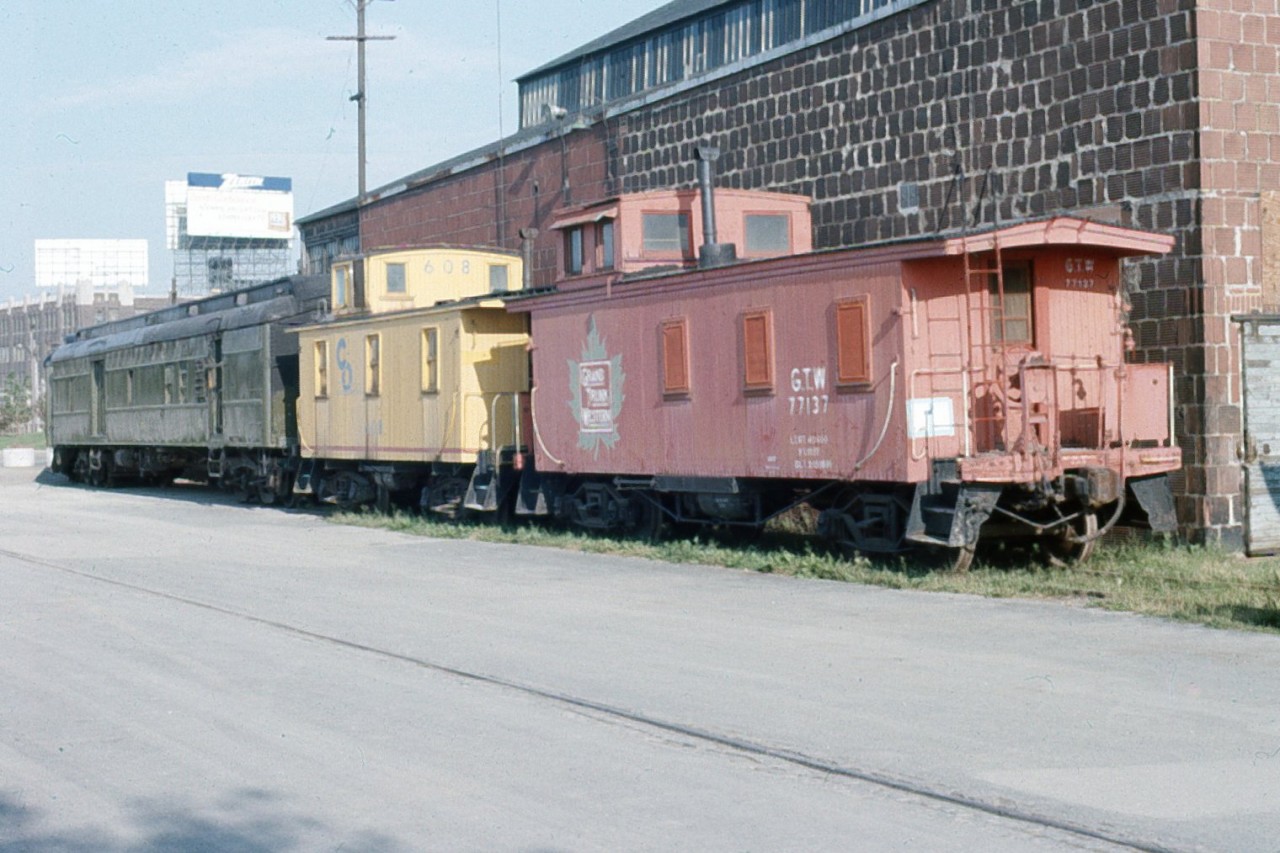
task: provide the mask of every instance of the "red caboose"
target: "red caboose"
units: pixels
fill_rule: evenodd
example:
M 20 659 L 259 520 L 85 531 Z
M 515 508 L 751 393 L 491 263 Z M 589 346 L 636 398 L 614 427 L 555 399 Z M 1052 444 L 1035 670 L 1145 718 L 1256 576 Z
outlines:
M 876 247 L 795 254 L 791 235 L 808 232 L 807 209 L 798 217 L 794 197 L 739 192 L 714 209 L 707 200 L 699 212 L 690 194 L 626 196 L 565 211 L 558 226 L 564 233 L 566 269 L 555 290 L 510 306 L 532 314 L 534 468 L 525 475 L 518 512 L 547 511 L 586 526 L 648 528 L 662 520 L 753 527 L 802 502 L 819 509 L 821 532 L 855 549 L 887 553 L 921 545 L 945 549 L 964 566 L 981 536 L 1037 537 L 1068 556 L 1081 557 L 1126 510 L 1141 508 L 1152 526 L 1167 531 L 1175 525 L 1166 474 L 1180 466 L 1180 450 L 1172 444 L 1169 365 L 1128 363 L 1121 259 L 1170 250 L 1172 238 L 1065 217 L 947 239 L 923 239 Z M 736 261 L 712 233 L 712 218 L 727 219 L 750 259 L 776 252 L 777 257 Z M 713 265 L 694 267 L 700 229 L 709 252 Z

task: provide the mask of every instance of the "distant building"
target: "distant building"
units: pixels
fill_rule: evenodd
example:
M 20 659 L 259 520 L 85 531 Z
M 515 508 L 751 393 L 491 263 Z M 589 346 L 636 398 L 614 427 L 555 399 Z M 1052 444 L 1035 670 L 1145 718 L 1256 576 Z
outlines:
M 172 289 L 181 297 L 197 297 L 242 288 L 288 275 L 296 271 L 293 248 L 293 198 L 290 178 L 192 172 L 185 181 L 166 181 L 165 186 L 167 247 L 173 252 L 174 266 Z
M 87 286 L 94 290 L 105 292 L 117 291 L 125 287 L 136 293 L 148 289 L 148 241 L 144 239 L 37 239 L 35 243 L 35 285 L 44 293 Z
M 152 311 L 170 305 L 168 297 L 136 297 L 128 283 L 109 290 L 94 287 L 91 281 L 85 280 L 77 287 L 60 287 L 37 296 L 0 303 L 0 388 L 5 387 L 14 374 L 24 380 L 38 402 L 43 396 L 45 388 L 43 361 L 66 337 L 77 329 Z

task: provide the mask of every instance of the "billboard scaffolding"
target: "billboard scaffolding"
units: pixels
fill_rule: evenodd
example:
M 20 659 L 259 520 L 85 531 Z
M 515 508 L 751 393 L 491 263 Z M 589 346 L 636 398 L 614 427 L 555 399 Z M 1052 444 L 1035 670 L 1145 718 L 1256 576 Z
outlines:
M 186 181 L 166 181 L 166 219 L 167 245 L 174 252 L 174 284 L 178 296 L 198 296 L 238 289 L 293 273 L 293 202 L 290 179 L 231 174 L 189 173 Z

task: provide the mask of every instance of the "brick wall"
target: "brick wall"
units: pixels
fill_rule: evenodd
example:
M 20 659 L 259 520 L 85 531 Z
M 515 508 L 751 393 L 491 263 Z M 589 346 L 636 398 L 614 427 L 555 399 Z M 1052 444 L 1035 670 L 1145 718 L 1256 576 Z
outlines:
M 1280 10 L 1276 0 L 938 0 L 754 69 L 633 109 L 507 158 L 502 175 L 507 188 L 504 245 L 516 249 L 515 230 L 532 225 L 544 229 L 535 266 L 539 281 L 549 280 L 556 236 L 544 233 L 547 215 L 561 202 L 561 175 L 568 172 L 573 200 L 695 183 L 694 147 L 707 141 L 722 147 L 718 181 L 725 186 L 793 191 L 814 196 L 815 246 L 834 247 L 934 234 L 1062 212 L 1110 218 L 1176 235 L 1177 247 L 1168 257 L 1130 263 L 1126 282 L 1139 358 L 1175 364 L 1178 430 L 1187 465 L 1175 484 L 1180 518 L 1196 539 L 1238 546 L 1242 540 L 1243 511 L 1238 453 L 1243 427 L 1238 338 L 1230 313 L 1280 305 L 1280 264 L 1266 290 L 1268 252 L 1280 259 L 1280 61 Z M 367 208 L 360 223 L 365 247 L 417 242 L 496 243 L 495 163 Z M 899 207 L 904 183 L 916 185 L 918 208 Z
M 370 205 L 361 212 L 361 243 L 364 250 L 398 246 L 444 244 L 520 249 L 520 229 L 539 228 L 532 272 L 536 283 L 545 284 L 553 280 L 558 236 L 547 228 L 554 210 L 567 204 L 595 200 L 617 192 L 612 137 L 613 123 L 598 123 L 586 129 L 567 129 L 545 142 L 482 165 L 457 174 L 438 177 L 419 190 Z

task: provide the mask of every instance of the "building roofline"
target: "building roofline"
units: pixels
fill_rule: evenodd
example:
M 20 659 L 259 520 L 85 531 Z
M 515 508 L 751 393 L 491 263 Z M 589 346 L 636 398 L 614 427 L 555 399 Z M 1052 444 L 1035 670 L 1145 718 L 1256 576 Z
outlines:
M 652 32 L 701 15 L 721 6 L 730 5 L 738 0 L 675 0 L 567 53 L 516 78 L 517 83 L 575 61 L 647 35 Z

